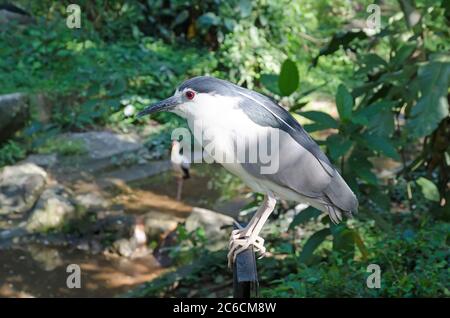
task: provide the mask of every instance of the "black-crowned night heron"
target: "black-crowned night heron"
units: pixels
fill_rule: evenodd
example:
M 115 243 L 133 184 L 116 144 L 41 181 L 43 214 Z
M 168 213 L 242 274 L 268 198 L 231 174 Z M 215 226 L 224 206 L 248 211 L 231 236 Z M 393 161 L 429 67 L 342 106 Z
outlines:
M 306 203 L 322 211 L 327 212 L 333 223 L 341 222 L 343 215 L 350 216 L 357 211 L 358 203 L 357 198 L 326 156 L 298 122 L 283 108 L 273 100 L 261 94 L 213 77 L 199 76 L 188 80 L 182 83 L 171 97 L 147 107 L 137 115 L 141 116 L 161 111 L 172 112 L 186 119 L 197 143 L 207 144 L 204 148 L 207 153 L 232 173 L 238 176 L 255 191 L 265 194 L 263 203 L 246 227 L 233 231 L 230 239 L 229 264 L 235 261 L 235 256 L 252 245 L 257 253 L 265 254 L 264 240 L 258 235 L 275 206 L 276 198 Z M 258 153 L 256 159 L 243 160 L 236 146 L 242 144 L 243 139 L 247 141 L 239 148 L 246 153 L 245 158 L 254 149 L 265 146 L 272 149 L 270 156 L 276 163 L 276 169 L 267 166 L 267 160 Z M 227 160 L 223 160 L 224 153 Z
M 180 153 L 181 149 L 181 145 L 179 141 L 174 140 L 172 141 L 171 156 L 170 161 L 171 159 L 172 168 L 176 174 L 177 182 L 177 190 L 176 199 L 180 201 L 182 190 L 184 180 L 190 178 L 190 161 L 188 157 Z

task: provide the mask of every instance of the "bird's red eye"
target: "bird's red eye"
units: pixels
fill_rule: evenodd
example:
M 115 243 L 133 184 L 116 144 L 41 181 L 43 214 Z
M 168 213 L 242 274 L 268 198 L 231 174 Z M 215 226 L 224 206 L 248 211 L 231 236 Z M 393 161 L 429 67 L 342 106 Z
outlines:
M 185 94 L 186 97 L 190 100 L 192 100 L 194 98 L 195 94 L 193 91 L 187 91 Z

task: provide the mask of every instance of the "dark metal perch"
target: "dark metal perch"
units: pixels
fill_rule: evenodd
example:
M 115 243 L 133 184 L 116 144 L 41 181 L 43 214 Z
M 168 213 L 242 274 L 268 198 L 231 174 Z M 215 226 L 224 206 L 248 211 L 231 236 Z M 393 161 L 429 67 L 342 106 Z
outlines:
M 236 260 L 233 265 L 233 298 L 248 298 L 257 297 L 259 293 L 258 291 L 259 285 L 257 271 L 255 254 L 251 245 L 248 249 L 242 252 L 236 256 Z

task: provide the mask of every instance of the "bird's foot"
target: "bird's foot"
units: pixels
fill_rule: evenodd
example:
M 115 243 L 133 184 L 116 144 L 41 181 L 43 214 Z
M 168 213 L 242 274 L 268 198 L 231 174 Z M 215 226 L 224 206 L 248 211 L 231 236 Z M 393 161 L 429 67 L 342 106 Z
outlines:
M 229 268 L 231 268 L 236 259 L 237 255 L 247 249 L 252 245 L 255 251 L 255 252 L 259 254 L 259 259 L 265 256 L 266 249 L 264 246 L 264 240 L 262 237 L 255 235 L 247 235 L 247 232 L 245 228 L 241 228 L 233 231 L 230 238 L 228 258 L 228 264 Z

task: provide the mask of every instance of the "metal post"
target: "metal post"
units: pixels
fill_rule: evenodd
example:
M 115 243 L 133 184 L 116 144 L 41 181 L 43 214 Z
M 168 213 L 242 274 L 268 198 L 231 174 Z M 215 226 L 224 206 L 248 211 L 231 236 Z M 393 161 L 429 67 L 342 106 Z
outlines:
M 247 298 L 258 297 L 258 291 L 259 285 L 257 271 L 255 254 L 251 245 L 248 249 L 242 252 L 237 255 L 236 260 L 233 265 L 233 294 L 234 298 Z

